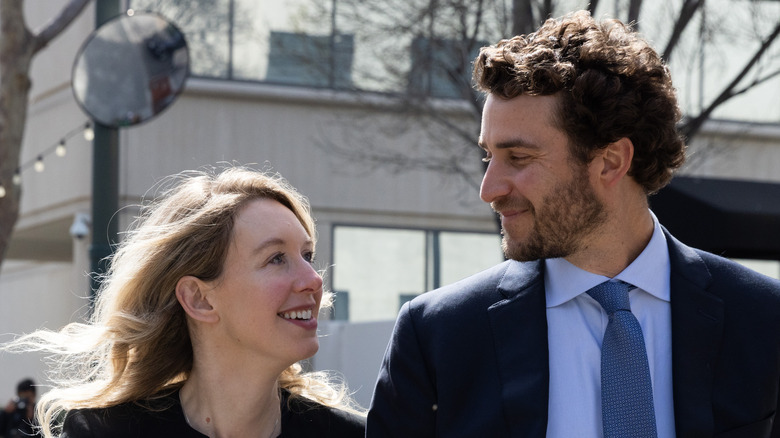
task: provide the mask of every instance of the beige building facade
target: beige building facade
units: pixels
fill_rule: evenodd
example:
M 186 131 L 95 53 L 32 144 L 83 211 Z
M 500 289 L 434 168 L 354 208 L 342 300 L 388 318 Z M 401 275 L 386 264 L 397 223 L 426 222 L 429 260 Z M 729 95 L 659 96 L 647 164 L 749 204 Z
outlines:
M 322 348 L 310 366 L 342 372 L 361 403 L 367 406 L 375 375 L 399 306 L 411 297 L 479 271 L 502 260 L 496 223 L 490 209 L 479 200 L 477 187 L 460 177 L 419 168 L 397 172 L 389 165 L 363 160 L 361 143 L 371 142 L 371 150 L 382 150 L 409 156 L 437 150 L 448 135 L 446 131 L 432 135 L 423 125 L 395 112 L 396 100 L 386 94 L 350 92 L 327 87 L 191 76 L 178 100 L 158 117 L 142 125 L 119 129 L 119 198 L 121 209 L 114 217 L 121 231 L 130 225 L 141 202 L 154 196 L 153 187 L 167 176 L 187 170 L 236 164 L 278 171 L 311 200 L 319 238 L 316 262 L 326 271 L 326 284 L 337 293 L 336 310 L 322 321 Z M 90 235 L 106 231 L 90 229 L 88 234 L 75 236 L 69 231 L 77 218 L 89 218 L 91 207 L 92 144 L 79 134 L 69 137 L 65 156 L 46 155 L 42 173 L 26 167 L 21 174 L 22 210 L 0 278 L 0 342 L 41 327 L 56 329 L 71 321 L 80 321 L 88 312 Z M 34 60 L 31 98 L 22 161 L 33 162 L 40 153 L 89 121 L 75 102 L 70 86 L 70 68 L 82 43 L 93 28 L 93 4 L 66 32 Z M 780 127 L 773 123 L 709 122 L 690 147 L 694 155 L 683 174 L 780 183 Z M 0 397 L 11 396 L 17 380 L 28 376 L 46 384 L 41 356 L 0 354 Z M 472 130 L 476 134 L 478 128 L 467 105 L 443 99 L 437 103 L 453 124 Z M 458 150 L 451 159 L 478 179 L 481 165 L 476 145 L 472 154 Z M 47 20 L 55 2 L 29 1 L 27 11 L 32 27 Z M 779 263 L 766 260 L 750 265 L 774 277 L 780 276 Z M 343 145 L 353 153 L 334 153 L 333 145 Z

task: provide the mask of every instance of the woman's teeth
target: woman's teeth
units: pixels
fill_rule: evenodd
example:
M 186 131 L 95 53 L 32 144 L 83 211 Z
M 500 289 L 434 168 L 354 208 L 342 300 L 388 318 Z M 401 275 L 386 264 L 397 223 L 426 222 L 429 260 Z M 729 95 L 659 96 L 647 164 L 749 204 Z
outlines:
M 307 320 L 311 319 L 312 313 L 312 309 L 307 310 L 293 311 L 278 314 L 285 319 L 290 319 Z

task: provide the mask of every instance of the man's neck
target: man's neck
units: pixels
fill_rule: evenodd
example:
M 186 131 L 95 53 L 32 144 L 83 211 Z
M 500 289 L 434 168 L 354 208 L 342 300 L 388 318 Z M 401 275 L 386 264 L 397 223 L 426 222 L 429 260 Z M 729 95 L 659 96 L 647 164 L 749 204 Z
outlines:
M 610 218 L 584 241 L 581 249 L 565 259 L 572 264 L 586 271 L 612 278 L 619 274 L 638 257 L 647 245 L 653 234 L 654 224 L 649 208 L 645 206 L 641 208 L 630 208 L 615 214 L 610 214 Z

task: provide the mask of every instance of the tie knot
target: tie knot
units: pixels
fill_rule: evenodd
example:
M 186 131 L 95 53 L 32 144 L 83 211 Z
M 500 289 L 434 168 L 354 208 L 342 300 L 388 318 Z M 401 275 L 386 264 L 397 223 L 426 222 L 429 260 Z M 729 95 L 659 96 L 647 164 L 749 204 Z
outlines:
M 628 295 L 631 285 L 621 281 L 608 281 L 595 286 L 586 292 L 596 300 L 610 316 L 617 310 L 622 310 L 631 311 Z

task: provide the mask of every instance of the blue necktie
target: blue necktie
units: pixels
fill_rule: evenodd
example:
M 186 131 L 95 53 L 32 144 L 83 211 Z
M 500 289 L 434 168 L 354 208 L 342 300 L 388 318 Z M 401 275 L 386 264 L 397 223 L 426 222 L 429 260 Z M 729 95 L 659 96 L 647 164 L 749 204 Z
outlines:
M 610 318 L 602 342 L 601 381 L 603 431 L 605 438 L 622 437 L 640 438 L 645 437 L 657 437 L 652 388 L 647 355 L 641 328 L 637 319 L 631 312 L 628 295 L 631 285 L 623 282 L 604 282 L 586 292 L 602 306 Z

